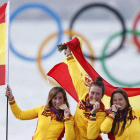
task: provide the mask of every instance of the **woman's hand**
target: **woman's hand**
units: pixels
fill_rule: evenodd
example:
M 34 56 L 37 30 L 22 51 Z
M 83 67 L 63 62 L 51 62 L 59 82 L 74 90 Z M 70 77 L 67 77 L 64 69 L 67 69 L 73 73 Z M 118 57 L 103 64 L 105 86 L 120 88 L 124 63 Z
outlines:
M 69 117 L 70 113 L 70 109 L 68 107 L 64 109 L 64 115 L 65 117 Z
M 6 98 L 7 96 L 9 101 L 10 100 L 14 97 L 12 93 L 12 91 L 9 86 L 6 88 L 5 94 Z
M 69 47 L 67 45 L 67 49 L 64 49 L 64 54 L 67 56 L 72 53 L 71 52 L 71 51 Z
M 119 105 L 115 105 L 115 104 L 111 106 L 111 110 L 114 116 L 115 116 L 120 106 Z
M 116 104 L 112 105 L 111 109 L 112 111 L 117 112 L 120 106 L 118 105 L 114 105 Z
M 91 113 L 97 113 L 100 108 L 100 104 L 101 103 L 97 102 L 93 105 L 93 110 L 92 108 Z

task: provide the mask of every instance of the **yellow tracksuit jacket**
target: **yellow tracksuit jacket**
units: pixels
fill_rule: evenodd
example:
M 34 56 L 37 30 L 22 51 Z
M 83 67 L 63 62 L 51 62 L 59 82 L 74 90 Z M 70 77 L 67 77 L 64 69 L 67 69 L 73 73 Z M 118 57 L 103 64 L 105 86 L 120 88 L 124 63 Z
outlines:
M 76 64 L 76 62 L 72 55 L 69 55 L 67 58 L 67 63 L 70 75 L 74 86 L 78 95 L 79 101 L 74 117 L 75 125 L 75 140 L 100 140 L 102 139 L 100 135 L 100 126 L 103 121 L 104 120 L 106 115 L 103 103 L 101 103 L 102 108 L 96 113 L 96 117 L 92 117 L 88 114 L 90 114 L 90 111 L 88 111 L 83 103 L 83 101 L 87 100 L 88 96 L 87 92 L 88 93 L 89 92 L 87 87 L 86 86 L 83 81 L 79 70 Z
M 122 135 L 120 136 L 118 135 L 119 133 L 117 135 L 113 135 L 110 133 L 109 132 L 111 131 L 114 118 L 114 116 L 110 114 L 106 117 L 104 121 L 101 125 L 101 131 L 106 134 L 108 133 L 108 136 L 110 140 L 140 140 L 140 109 L 136 110 L 132 110 L 133 118 L 132 117 L 132 121 L 131 125 L 130 122 L 130 120 L 128 116 L 127 117 L 127 123 L 124 131 Z M 123 122 L 122 120 L 120 123 L 119 132 L 120 132 Z M 130 124 L 130 126 L 128 126 L 129 124 Z
M 9 100 L 10 107 L 15 117 L 21 120 L 29 120 L 33 119 L 38 118 L 38 121 L 36 130 L 34 135 L 32 139 L 35 140 L 58 140 L 59 137 L 63 130 L 65 129 L 65 134 L 66 140 L 74 140 L 75 135 L 74 128 L 74 120 L 72 116 L 64 118 L 64 121 L 60 122 L 56 121 L 56 116 L 52 111 L 48 110 L 46 110 L 44 105 L 42 106 L 37 107 L 32 109 L 23 111 L 18 107 L 16 101 L 15 103 L 14 97 L 10 102 Z

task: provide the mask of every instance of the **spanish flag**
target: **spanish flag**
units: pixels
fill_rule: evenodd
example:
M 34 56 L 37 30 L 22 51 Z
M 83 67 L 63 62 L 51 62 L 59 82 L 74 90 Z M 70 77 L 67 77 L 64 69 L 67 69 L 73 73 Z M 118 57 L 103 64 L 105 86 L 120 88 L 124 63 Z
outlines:
M 3 85 L 8 84 L 8 62 L 9 64 L 8 59 L 8 44 L 9 46 L 8 41 L 9 21 L 9 2 L 7 3 L 3 4 L 5 5 L 0 6 L 0 85 Z
M 96 77 L 99 76 L 101 77 L 93 68 L 84 57 L 80 45 L 81 47 L 81 42 L 78 37 L 74 37 L 73 39 L 68 42 L 64 43 L 64 45 L 68 45 L 71 50 L 77 61 L 78 67 L 81 74 L 83 80 L 86 85 L 90 84 L 90 77 L 93 81 L 96 80 Z M 68 67 L 65 62 L 60 63 L 55 66 L 49 71 L 47 75 L 55 79 L 61 86 L 65 88 L 65 89 L 72 97 L 78 101 L 78 98 L 74 96 L 75 92 L 71 91 L 71 89 L 73 90 L 75 89 L 72 82 L 71 78 L 68 71 Z M 140 99 L 140 88 L 128 88 L 122 87 L 127 93 L 128 96 L 131 104 L 133 108 L 137 109 L 140 105 L 139 101 Z M 110 97 L 113 91 L 119 87 L 115 87 L 106 81 L 102 78 L 105 86 L 105 95 L 103 99 L 103 103 L 104 103 L 106 108 L 109 108 Z M 63 69 L 63 74 L 61 74 L 61 70 Z

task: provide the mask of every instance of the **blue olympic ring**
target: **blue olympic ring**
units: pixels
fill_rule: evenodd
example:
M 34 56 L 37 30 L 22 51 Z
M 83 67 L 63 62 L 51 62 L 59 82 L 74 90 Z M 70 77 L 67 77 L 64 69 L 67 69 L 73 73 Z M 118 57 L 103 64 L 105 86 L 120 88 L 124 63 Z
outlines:
M 59 44 L 60 44 L 61 39 L 62 35 L 62 28 L 60 18 L 55 14 L 57 13 L 55 13 L 49 8 L 43 5 L 39 4 L 27 4 L 25 5 L 24 5 L 19 8 L 12 14 L 10 18 L 10 20 L 11 24 L 13 20 L 21 11 L 31 8 L 38 8 L 44 11 L 49 14 L 54 18 L 57 23 L 58 27 L 58 38 L 57 42 L 55 46 L 48 54 L 43 56 L 42 59 L 44 59 L 48 57 L 57 50 L 57 47 L 55 47 Z M 37 59 L 35 58 L 27 57 L 20 54 L 15 50 L 12 44 L 10 38 L 9 40 L 10 44 L 10 48 L 11 50 L 14 54 L 22 59 L 29 61 L 36 61 Z

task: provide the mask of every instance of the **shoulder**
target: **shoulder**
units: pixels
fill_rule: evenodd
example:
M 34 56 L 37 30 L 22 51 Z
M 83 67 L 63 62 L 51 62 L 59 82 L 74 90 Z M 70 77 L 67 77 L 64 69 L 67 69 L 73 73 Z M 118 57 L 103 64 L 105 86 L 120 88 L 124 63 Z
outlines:
M 136 109 L 131 111 L 135 114 L 137 114 L 135 115 L 140 117 L 140 109 Z

